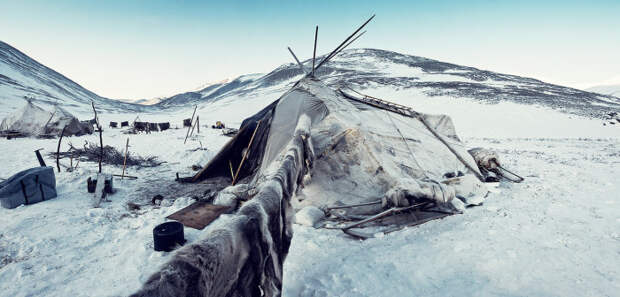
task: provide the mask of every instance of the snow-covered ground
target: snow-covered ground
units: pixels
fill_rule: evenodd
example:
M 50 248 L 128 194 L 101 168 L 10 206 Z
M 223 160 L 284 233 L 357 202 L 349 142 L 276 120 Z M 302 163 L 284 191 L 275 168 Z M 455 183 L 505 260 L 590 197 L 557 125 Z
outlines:
M 500 152 L 505 165 L 526 177 L 522 184 L 501 183 L 498 191 L 489 195 L 483 206 L 468 209 L 463 215 L 456 215 L 365 241 L 354 240 L 340 231 L 315 229 L 296 225 L 291 251 L 285 264 L 285 296 L 617 296 L 620 291 L 620 185 L 620 139 L 555 139 L 543 138 L 521 139 L 514 138 L 502 139 L 467 138 L 468 145 L 494 148 Z
M 620 194 L 620 127 L 602 126 L 600 121 L 564 114 L 541 107 L 512 104 L 488 105 L 462 99 L 421 96 L 417 91 L 376 88 L 365 93 L 409 105 L 423 112 L 451 114 L 458 132 L 470 147 L 481 146 L 498 150 L 505 165 L 527 178 L 522 184 L 502 183 L 496 192 L 490 195 L 483 206 L 469 209 L 464 213 L 366 241 L 353 240 L 340 232 L 296 226 L 292 247 L 285 263 L 284 296 L 454 296 L 616 296 L 620 290 Z M 149 134 L 123 135 L 120 129 L 106 129 L 103 142 L 122 149 L 128 136 L 132 152 L 143 156 L 154 155 L 167 162 L 158 167 L 138 170 L 130 167 L 127 174 L 138 176 L 138 180 L 115 181 L 118 192 L 96 210 L 91 207 L 84 179 L 97 171 L 97 164 L 81 161 L 78 171 L 56 173 L 58 195 L 56 199 L 11 210 L 0 208 L 0 296 L 117 296 L 132 293 L 173 253 L 153 252 L 152 227 L 165 221 L 165 216 L 193 202 L 189 197 L 169 197 L 161 207 L 150 206 L 147 194 L 171 181 L 178 171 L 183 176 L 191 174 L 190 165 L 206 163 L 229 138 L 206 126 L 220 119 L 230 126 L 238 126 L 242 119 L 258 111 L 280 95 L 279 88 L 243 97 L 234 97 L 199 105 L 197 113 L 203 126 L 199 135 L 183 143 L 187 129 L 175 129 Z M 0 140 L 0 178 L 7 178 L 18 171 L 38 165 L 33 151 L 41 147 L 46 152 L 56 151 L 57 140 L 28 139 Z M 157 122 L 170 121 L 173 127 L 180 125 L 182 119 L 190 116 L 193 106 L 176 110 L 140 115 L 141 120 Z M 102 123 L 134 119 L 137 114 L 103 114 Z M 79 146 L 86 140 L 98 142 L 98 136 L 63 138 L 63 151 L 69 142 Z M 185 228 L 186 240 L 194 241 L 206 232 Z M 130 211 L 126 206 L 129 201 L 146 205 L 137 211 Z M 120 174 L 121 167 L 105 166 L 103 171 Z M 75 114 L 80 118 L 90 118 L 91 114 Z M 47 165 L 54 165 L 54 159 L 46 157 Z M 191 151 L 201 146 L 208 150 Z

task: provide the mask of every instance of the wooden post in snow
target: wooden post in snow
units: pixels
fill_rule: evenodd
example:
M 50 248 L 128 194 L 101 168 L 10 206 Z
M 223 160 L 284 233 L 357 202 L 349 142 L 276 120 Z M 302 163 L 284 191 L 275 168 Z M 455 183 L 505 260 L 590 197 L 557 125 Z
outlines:
M 103 148 L 102 133 L 102 128 L 100 124 L 98 119 L 96 110 L 94 105 L 94 101 L 91 101 L 91 104 L 94 112 L 96 124 L 98 131 L 95 132 L 99 132 L 100 143 L 100 147 L 99 166 L 99 173 L 103 172 L 102 171 Z
M 193 125 L 191 125 L 191 123 L 193 123 L 194 116 L 197 108 L 197 105 L 196 105 L 194 110 L 190 121 L 190 126 L 188 127 L 188 131 L 186 137 L 184 141 L 184 145 L 186 143 L 187 139 L 189 136 L 190 131 Z
M 123 179 L 125 175 L 126 163 L 128 154 L 129 138 L 127 138 L 126 147 L 125 155 L 124 157 L 123 168 L 122 172 L 121 179 Z
M 200 128 L 199 130 L 200 125 L 199 120 L 199 116 L 197 116 L 197 134 L 201 133 L 200 132 Z
M 57 149 L 56 157 L 57 169 L 59 173 L 61 172 L 59 160 L 59 154 L 62 138 L 63 138 L 66 127 L 66 125 L 61 132 L 61 133 L 58 144 Z

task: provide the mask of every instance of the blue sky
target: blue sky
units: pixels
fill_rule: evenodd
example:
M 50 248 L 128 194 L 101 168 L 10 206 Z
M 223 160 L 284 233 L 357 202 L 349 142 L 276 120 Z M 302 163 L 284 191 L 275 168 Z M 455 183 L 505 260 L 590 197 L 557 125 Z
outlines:
M 289 45 L 304 59 L 311 56 L 314 26 L 319 25 L 319 53 L 328 52 L 373 13 L 377 14 L 364 36 L 352 46 L 379 48 L 495 71 L 538 78 L 548 82 L 577 87 L 587 87 L 595 84 L 620 82 L 620 1 L 298 1 L 0 1 L 0 40 L 6 42 L 100 95 L 113 98 L 147 98 L 170 95 L 193 89 L 205 83 L 248 73 L 267 72 L 291 59 L 286 49 Z

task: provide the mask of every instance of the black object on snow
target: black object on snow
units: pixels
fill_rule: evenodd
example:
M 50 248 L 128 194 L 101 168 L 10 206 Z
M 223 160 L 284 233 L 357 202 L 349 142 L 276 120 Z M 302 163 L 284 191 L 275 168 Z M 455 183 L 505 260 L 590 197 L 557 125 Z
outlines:
M 185 243 L 183 226 L 181 223 L 174 221 L 170 221 L 157 226 L 153 229 L 154 247 L 154 251 L 164 251 L 168 252 L 173 250 L 177 244 L 182 245 Z
M 160 131 L 164 131 L 170 128 L 170 123 L 168 122 L 164 122 L 166 123 L 158 123 L 159 129 Z
M 109 180 L 105 180 L 104 191 L 105 193 L 112 194 L 115 192 L 113 186 L 113 177 L 112 179 L 111 175 Z M 88 177 L 87 182 L 87 189 L 89 193 L 94 193 L 96 189 L 97 181 L 97 179 L 93 179 L 90 177 Z
M 124 121 L 122 122 L 121 123 L 121 127 L 125 127 L 129 126 L 129 122 L 128 121 Z

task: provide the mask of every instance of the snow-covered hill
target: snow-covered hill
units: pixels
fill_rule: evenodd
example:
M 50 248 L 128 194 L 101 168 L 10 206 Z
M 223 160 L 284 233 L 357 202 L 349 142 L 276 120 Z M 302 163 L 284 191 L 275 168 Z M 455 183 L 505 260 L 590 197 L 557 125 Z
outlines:
M 341 53 L 318 71 L 317 76 L 332 87 L 346 85 L 363 90 L 367 89 L 386 88 L 411 94 L 413 99 L 446 97 L 473 100 L 482 103 L 510 102 L 547 107 L 566 113 L 588 117 L 603 118 L 611 112 L 620 112 L 620 98 L 546 83 L 535 79 L 504 74 L 378 49 L 351 49 Z M 294 63 L 285 64 L 266 74 L 251 74 L 228 80 L 206 84 L 200 89 L 178 94 L 168 98 L 145 99 L 133 102 L 104 98 L 86 89 L 59 73 L 41 64 L 0 40 L 0 118 L 23 105 L 23 98 L 31 97 L 41 105 L 59 104 L 73 112 L 90 112 L 90 101 L 94 101 L 100 109 L 114 113 L 123 111 L 156 113 L 167 108 L 179 109 L 190 108 L 195 104 L 204 105 L 216 101 L 246 100 L 258 97 L 268 97 L 270 101 L 287 89 L 304 74 Z M 305 67 L 309 69 L 312 60 L 305 60 Z
M 610 85 L 601 85 L 588 88 L 585 90 L 592 92 L 619 97 L 620 97 L 620 84 L 614 84 Z
M 545 106 L 564 112 L 589 117 L 603 118 L 608 112 L 620 111 L 620 98 L 546 83 L 535 79 L 499 73 L 447 63 L 421 57 L 401 54 L 394 52 L 376 49 L 353 49 L 344 51 L 321 68 L 316 75 L 333 87 L 346 85 L 362 89 L 384 87 L 414 91 L 425 97 L 445 96 L 459 98 L 468 98 L 487 103 L 496 103 L 507 101 L 522 104 Z M 281 92 L 287 89 L 302 76 L 302 72 L 296 64 L 291 63 L 280 66 L 266 75 L 242 76 L 228 83 L 216 84 L 197 92 L 190 92 L 179 94 L 164 100 L 157 105 L 162 107 L 181 106 L 191 103 L 211 101 L 269 91 Z M 311 66 L 311 59 L 303 62 L 308 70 Z
M 139 111 L 145 108 L 140 105 L 126 103 L 102 97 L 88 90 L 61 74 L 39 63 L 13 47 L 0 40 L 0 104 L 3 116 L 9 113 L 23 105 L 25 97 L 33 98 L 35 103 L 42 105 L 52 105 L 57 103 L 72 111 L 82 111 L 90 109 L 91 100 L 95 102 L 98 108 L 105 110 L 120 110 Z

